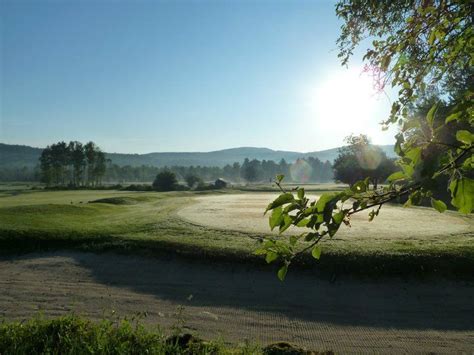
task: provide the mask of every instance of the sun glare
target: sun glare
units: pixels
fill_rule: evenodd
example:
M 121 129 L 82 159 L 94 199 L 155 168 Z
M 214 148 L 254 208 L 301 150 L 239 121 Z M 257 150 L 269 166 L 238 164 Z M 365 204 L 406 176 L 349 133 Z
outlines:
M 363 73 L 361 68 L 356 68 L 350 69 L 340 68 L 331 71 L 324 77 L 319 80 L 315 88 L 310 90 L 310 94 L 308 99 L 312 118 L 312 125 L 316 124 L 316 128 L 336 137 L 343 137 L 353 133 L 368 133 L 371 138 L 376 140 L 382 133 L 379 123 L 382 119 L 381 111 L 386 103 L 379 93 L 373 88 L 372 80 L 367 74 Z

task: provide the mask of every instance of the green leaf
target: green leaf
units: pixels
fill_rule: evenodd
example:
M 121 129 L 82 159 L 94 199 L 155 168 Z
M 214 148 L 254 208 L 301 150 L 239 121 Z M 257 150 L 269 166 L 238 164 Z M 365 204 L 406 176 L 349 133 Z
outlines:
M 401 168 L 402 168 L 404 173 L 407 177 L 411 177 L 412 176 L 414 172 L 414 168 L 410 165 L 406 164 L 399 164 Z
M 418 164 L 421 159 L 422 148 L 420 147 L 415 147 L 405 152 L 405 157 L 410 159 L 412 163 L 412 166 Z
M 286 264 L 279 269 L 277 275 L 280 280 L 280 281 L 284 281 L 285 278 L 288 270 L 288 265 Z
M 454 113 L 448 116 L 445 121 L 446 124 L 454 120 L 459 120 L 457 119 L 461 116 L 461 112 L 458 112 Z
M 366 192 L 367 188 L 367 185 L 365 181 L 359 181 L 350 187 L 353 192 L 360 193 Z
M 466 171 L 473 170 L 474 170 L 474 155 L 465 160 L 462 165 L 462 168 L 466 170 Z
M 269 210 L 276 208 L 293 201 L 295 199 L 294 198 L 293 194 L 288 192 L 289 193 L 284 193 L 282 194 L 278 197 L 271 203 L 268 205 L 266 210 L 265 213 Z
M 370 222 L 374 219 L 375 215 L 375 211 L 373 209 L 369 214 L 369 222 Z
M 279 184 L 280 183 L 283 181 L 284 177 L 284 176 L 283 174 L 279 174 L 277 175 L 276 176 L 276 180 Z
M 326 204 L 339 196 L 339 193 L 326 193 L 322 194 L 316 203 L 315 207 L 318 212 L 322 212 L 325 210 Z
M 270 263 L 274 261 L 278 258 L 278 254 L 274 252 L 270 251 L 268 251 L 266 255 L 266 257 L 265 259 L 267 263 Z
M 390 175 L 387 179 L 390 183 L 391 182 L 407 178 L 407 177 L 404 172 L 400 171 L 399 171 Z
M 395 137 L 396 138 L 396 142 L 394 148 L 395 153 L 400 156 L 403 156 L 404 154 L 403 150 L 402 149 L 402 145 L 404 142 L 404 137 L 402 133 L 398 133 Z
M 288 215 L 284 215 L 283 218 L 283 222 L 284 223 L 280 224 L 279 233 L 282 233 L 291 226 L 294 217 Z
M 313 258 L 317 259 L 318 260 L 320 259 L 321 253 L 321 247 L 317 245 L 312 249 L 311 255 L 312 253 Z
M 343 220 L 345 215 L 344 212 L 340 211 L 340 212 L 334 214 L 333 217 L 333 221 L 337 224 L 341 224 Z
M 292 246 L 296 245 L 297 242 L 299 238 L 296 236 L 291 236 L 290 239 L 290 243 Z
M 311 219 L 309 218 L 305 218 L 307 219 L 304 219 L 300 221 L 297 223 L 297 227 L 306 227 L 306 226 L 310 221 Z
M 456 139 L 461 142 L 468 145 L 471 145 L 474 140 L 474 134 L 473 134 L 466 130 L 458 130 L 456 134 Z
M 303 199 L 305 194 L 304 188 L 300 188 L 299 190 L 298 188 L 297 195 L 299 199 Z
M 428 39 L 428 44 L 431 45 L 432 45 L 434 41 L 436 38 L 436 34 L 434 30 L 433 31 L 432 30 Z
M 438 103 L 435 103 L 430 109 L 427 114 L 426 118 L 431 127 L 432 125 L 433 127 L 434 118 L 438 107 Z
M 298 209 L 298 204 L 294 202 L 293 202 L 289 204 L 287 204 L 287 206 L 283 209 L 283 213 L 286 214 L 287 214 L 292 211 Z
M 272 212 L 271 216 L 269 218 L 269 223 L 271 230 L 280 225 L 283 220 L 282 209 L 281 205 L 280 207 L 275 208 Z
M 327 225 L 329 236 L 332 237 L 335 235 L 338 230 L 340 226 L 340 224 L 331 223 Z
M 459 179 L 454 179 L 450 184 L 449 188 L 451 192 L 452 198 L 451 203 L 462 213 L 468 214 L 473 211 L 474 197 L 474 180 L 466 177 Z
M 443 213 L 445 210 L 446 212 L 447 207 L 445 203 L 443 201 L 434 199 L 435 198 L 431 198 L 431 203 L 432 207 L 436 209 L 438 212 Z
M 311 232 L 313 233 L 308 233 L 305 237 L 305 241 L 307 242 L 311 241 L 320 236 L 320 234 L 316 232 Z

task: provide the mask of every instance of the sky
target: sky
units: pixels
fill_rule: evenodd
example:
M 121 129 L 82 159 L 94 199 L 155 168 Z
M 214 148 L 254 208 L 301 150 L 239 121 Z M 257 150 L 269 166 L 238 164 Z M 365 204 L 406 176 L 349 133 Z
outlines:
M 1 34 L 0 41 L 0 142 L 41 147 L 62 140 L 94 141 L 106 152 L 137 153 L 172 151 L 207 151 L 246 146 L 305 152 L 339 147 L 347 134 L 367 133 L 375 144 L 393 144 L 394 131 L 382 132 L 379 123 L 389 114 L 390 95 L 376 93 L 369 78 L 362 73 L 363 48 L 357 51 L 348 68 L 340 67 L 336 43 L 341 23 L 335 15 L 335 2 L 328 0 L 301 1 L 239 0 L 228 1 L 62 0 L 1 0 L 0 5 Z

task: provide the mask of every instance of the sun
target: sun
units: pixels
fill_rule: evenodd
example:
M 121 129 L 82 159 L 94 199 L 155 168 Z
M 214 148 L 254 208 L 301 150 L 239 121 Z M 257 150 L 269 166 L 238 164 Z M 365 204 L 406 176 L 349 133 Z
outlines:
M 380 93 L 377 93 L 373 86 L 372 79 L 359 68 L 345 69 L 347 68 L 339 68 L 327 72 L 325 76 L 319 79 L 317 84 L 311 91 L 308 99 L 311 112 L 312 124 L 317 129 L 336 136 L 337 137 L 344 137 L 352 133 L 365 133 L 376 140 L 382 133 L 379 122 L 385 117 L 382 113 L 387 105 Z

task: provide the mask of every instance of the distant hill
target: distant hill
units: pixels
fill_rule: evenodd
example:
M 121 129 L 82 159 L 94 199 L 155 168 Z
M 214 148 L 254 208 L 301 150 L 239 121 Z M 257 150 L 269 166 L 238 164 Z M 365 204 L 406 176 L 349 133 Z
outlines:
M 209 152 L 172 152 L 137 154 L 129 154 L 107 153 L 107 158 L 111 159 L 112 163 L 122 166 L 127 165 L 135 166 L 146 165 L 162 167 L 175 165 L 184 166 L 198 165 L 205 166 L 222 166 L 236 162 L 243 162 L 245 158 L 263 160 L 272 160 L 277 162 L 284 158 L 287 162 L 293 162 L 299 158 L 314 157 L 324 161 L 328 160 L 332 162 L 337 157 L 339 148 L 335 148 L 326 150 L 304 153 L 289 151 L 272 150 L 267 148 L 241 147 Z M 12 145 L 0 143 L 0 168 L 5 167 L 35 167 L 43 149 L 20 145 Z M 394 157 L 393 145 L 381 145 L 380 148 L 384 150 L 389 157 Z

